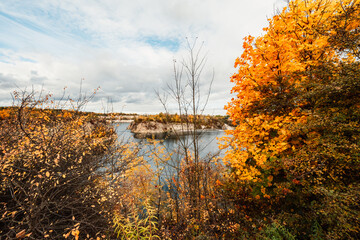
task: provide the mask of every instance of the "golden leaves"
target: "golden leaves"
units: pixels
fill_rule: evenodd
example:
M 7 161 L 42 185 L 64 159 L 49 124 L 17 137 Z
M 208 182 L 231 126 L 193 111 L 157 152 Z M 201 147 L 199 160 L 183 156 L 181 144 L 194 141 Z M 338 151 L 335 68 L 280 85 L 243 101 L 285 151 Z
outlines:
M 47 205 L 51 200 L 51 207 L 55 214 L 74 203 L 86 206 L 85 202 L 89 202 L 88 207 L 94 204 L 102 196 L 104 191 L 94 182 L 87 175 L 95 165 L 104 165 L 105 144 L 112 145 L 115 139 L 112 127 L 93 118 L 89 121 L 89 115 L 80 113 L 74 117 L 70 112 L 65 112 L 63 117 L 60 110 L 42 109 L 34 107 L 29 106 L 22 109 L 16 108 L 14 114 L 6 114 L 0 109 L 0 118 L 10 117 L 0 121 L 0 157 L 1 167 L 0 172 L 2 180 L 0 184 L 1 195 L 6 198 L 5 209 L 0 208 L 2 219 L 5 225 L 15 226 L 11 231 L 11 236 L 18 238 L 25 238 L 31 235 L 21 228 L 29 215 L 41 221 L 48 218 L 48 210 L 44 208 L 39 212 L 35 207 Z M 33 239 L 54 238 L 54 234 L 63 234 L 58 231 L 53 234 L 51 224 L 56 225 L 57 220 L 51 217 L 52 222 L 43 228 L 42 232 L 33 233 Z M 60 220 L 60 222 L 68 222 L 72 218 L 65 215 L 60 214 L 54 217 Z M 76 229 L 63 237 L 78 238 L 79 233 Z M 92 212 L 97 211 L 100 217 L 106 217 L 100 210 L 100 206 L 91 209 Z M 15 199 L 21 199 L 21 208 L 14 204 Z M 92 166 L 89 162 L 89 158 L 97 163 Z M 69 186 L 70 181 L 81 183 Z M 89 165 L 89 170 L 85 171 L 85 163 Z M 85 212 L 78 218 L 84 220 Z M 64 226 L 57 226 L 53 228 L 60 229 Z M 93 180 L 101 177 L 94 175 Z M 64 120 L 64 116 L 72 117 Z M 10 183 L 16 183 L 13 187 Z M 95 189 L 89 189 L 91 185 Z M 63 194 L 68 194 L 65 198 Z M 67 199 L 64 203 L 62 199 Z

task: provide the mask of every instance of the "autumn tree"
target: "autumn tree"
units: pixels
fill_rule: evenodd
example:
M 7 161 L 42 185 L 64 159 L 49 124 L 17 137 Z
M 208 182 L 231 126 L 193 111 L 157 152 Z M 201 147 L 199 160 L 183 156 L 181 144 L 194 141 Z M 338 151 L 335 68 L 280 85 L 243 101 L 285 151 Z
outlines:
M 359 237 L 359 173 L 360 75 L 359 66 L 360 26 L 360 3 L 356 0 L 331 1 L 319 0 L 311 0 L 301 1 L 295 0 L 289 2 L 286 8 L 269 20 L 269 26 L 264 29 L 265 35 L 255 38 L 248 35 L 243 43 L 244 53 L 234 62 L 239 71 L 230 78 L 235 85 L 231 92 L 236 95 L 226 107 L 231 118 L 236 126 L 235 130 L 229 130 L 223 146 L 228 148 L 224 161 L 232 168 L 231 179 L 238 183 L 237 195 L 247 194 L 246 201 L 243 196 L 239 202 L 256 206 L 258 210 L 252 213 L 262 216 L 277 216 L 272 221 L 286 222 L 293 234 L 307 238 L 315 237 L 313 229 L 317 229 L 316 233 L 324 238 L 339 239 L 349 238 L 355 239 Z M 244 214 L 251 212 L 242 208 Z M 262 221 L 254 225 L 263 226 Z

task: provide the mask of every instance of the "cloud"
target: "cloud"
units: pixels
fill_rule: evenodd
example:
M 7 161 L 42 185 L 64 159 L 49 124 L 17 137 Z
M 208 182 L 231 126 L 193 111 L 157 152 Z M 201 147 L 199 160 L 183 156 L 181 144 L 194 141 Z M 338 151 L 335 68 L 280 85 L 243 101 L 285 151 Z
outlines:
M 19 81 L 11 75 L 5 75 L 1 73 L 0 74 L 0 86 L 4 91 L 4 89 L 8 90 L 14 88 L 18 83 L 19 85 Z
M 262 27 L 267 26 L 266 18 L 272 16 L 275 9 L 286 5 L 283 0 L 256 0 L 252 1 L 238 0 L 205 0 L 201 1 L 181 0 L 166 1 L 162 0 L 154 0 L 150 2 L 145 0 L 108 0 L 98 1 L 92 0 L 64 1 L 46 0 L 33 1 L 27 0 L 2 0 L 0 5 L 0 83 L 2 96 L 10 96 L 6 92 L 10 92 L 18 87 L 22 89 L 28 87 L 41 88 L 60 96 L 66 85 L 69 95 L 78 96 L 81 80 L 83 91 L 91 93 L 97 86 L 101 87 L 93 101 L 88 106 L 88 110 L 99 111 L 104 108 L 104 103 L 111 100 L 114 111 L 141 112 L 156 112 L 162 110 L 153 89 L 160 89 L 173 79 L 172 62 L 174 58 L 180 60 L 187 55 L 185 36 L 193 39 L 198 36 L 199 42 L 204 41 L 204 52 L 207 56 L 207 67 L 204 72 L 202 82 L 207 83 L 213 70 L 216 71 L 209 104 L 210 112 L 225 113 L 222 108 L 231 97 L 229 93 L 232 86 L 228 78 L 237 70 L 233 68 L 234 59 L 242 54 L 242 38 L 249 34 L 260 35 Z M 0 104 L 5 105 L 11 103 L 11 97 L 1 97 Z

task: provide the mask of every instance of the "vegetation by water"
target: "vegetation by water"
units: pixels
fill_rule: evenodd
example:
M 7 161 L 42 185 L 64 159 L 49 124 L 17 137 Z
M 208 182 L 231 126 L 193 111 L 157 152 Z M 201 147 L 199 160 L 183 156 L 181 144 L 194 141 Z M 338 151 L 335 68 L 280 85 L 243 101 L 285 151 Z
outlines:
M 157 122 L 166 124 L 173 123 L 184 123 L 182 124 L 190 123 L 194 121 L 194 116 L 192 115 L 178 115 L 177 113 L 173 114 L 163 113 L 158 113 L 160 114 L 150 115 L 141 115 L 135 118 L 134 120 L 135 124 L 146 122 Z M 231 125 L 232 123 L 233 122 L 229 121 L 229 116 L 215 115 L 216 116 L 208 115 L 198 115 L 195 117 L 197 117 L 196 121 L 198 125 L 196 126 L 199 128 L 203 127 L 209 129 L 222 129 L 223 125 L 226 124 Z
M 227 154 L 222 158 L 211 154 L 204 156 L 199 155 L 199 141 L 195 130 L 202 120 L 196 112 L 197 101 L 179 101 L 179 108 L 189 110 L 194 118 L 187 121 L 193 125 L 192 138 L 184 139 L 171 151 L 160 141 L 151 141 L 142 147 L 133 142 L 119 142 L 113 125 L 102 116 L 81 111 L 82 102 L 69 101 L 62 106 L 49 96 L 38 96 L 33 92 L 14 92 L 14 107 L 0 109 L 0 237 L 6 239 L 360 239 L 360 233 L 360 129 L 360 2 L 356 0 L 331 1 L 309 0 L 291 0 L 285 10 L 271 18 L 261 37 L 246 37 L 243 44 L 244 52 L 235 62 L 238 71 L 231 79 L 235 96 L 226 107 L 234 128 L 220 141 Z M 183 114 L 170 116 L 160 114 L 143 120 L 170 117 L 175 123 Z M 198 76 L 191 63 L 185 67 L 190 76 Z M 151 167 L 144 157 L 144 150 L 151 161 Z M 189 44 L 190 54 L 194 55 L 194 47 Z M 187 81 L 184 86 L 189 87 L 194 81 Z M 193 83 L 193 94 L 199 88 Z M 175 68 L 175 81 L 180 82 Z

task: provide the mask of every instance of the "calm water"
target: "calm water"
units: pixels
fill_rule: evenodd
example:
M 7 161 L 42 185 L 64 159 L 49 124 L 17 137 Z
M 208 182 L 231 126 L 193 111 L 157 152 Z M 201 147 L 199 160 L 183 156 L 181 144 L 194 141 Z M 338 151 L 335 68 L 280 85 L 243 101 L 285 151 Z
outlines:
M 202 132 L 200 136 L 199 141 L 200 156 L 203 157 L 207 156 L 209 154 L 214 154 L 219 153 L 221 157 L 224 153 L 219 151 L 218 142 L 217 138 L 219 138 L 225 135 L 224 131 L 220 130 L 207 130 Z M 135 138 L 131 131 L 127 129 L 130 123 L 118 123 L 116 127 L 117 132 L 120 140 L 127 141 L 142 143 L 146 143 L 147 139 L 139 139 Z M 181 140 L 173 138 L 164 139 L 162 143 L 169 152 L 174 150 L 178 148 L 180 141 L 186 141 L 191 142 L 193 137 L 188 135 L 183 137 L 182 135 Z

